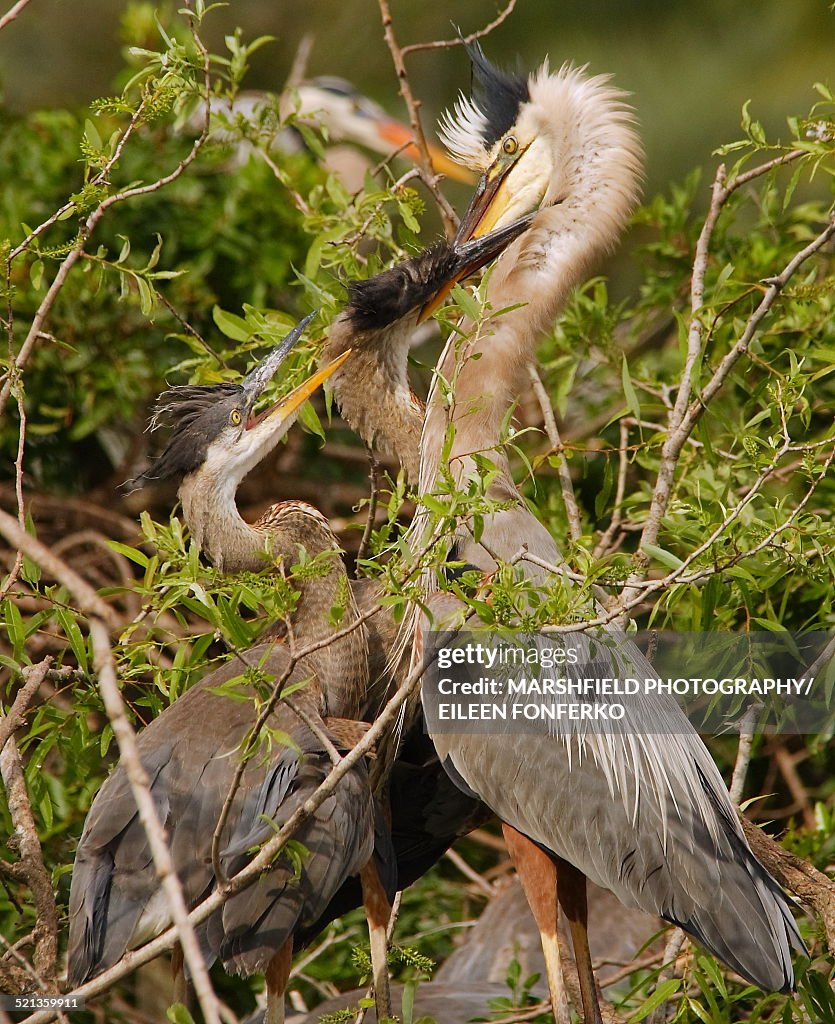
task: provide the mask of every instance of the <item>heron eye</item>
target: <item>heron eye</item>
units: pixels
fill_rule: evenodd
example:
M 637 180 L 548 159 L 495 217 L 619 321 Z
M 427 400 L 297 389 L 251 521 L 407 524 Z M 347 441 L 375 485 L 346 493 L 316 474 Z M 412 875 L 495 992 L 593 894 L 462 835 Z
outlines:
M 230 412 L 229 421 L 232 425 L 237 426 L 242 422 L 242 416 L 239 410 L 235 409 Z
M 512 155 L 516 153 L 518 149 L 518 143 L 515 137 L 509 136 L 503 141 L 503 150 L 505 154 Z

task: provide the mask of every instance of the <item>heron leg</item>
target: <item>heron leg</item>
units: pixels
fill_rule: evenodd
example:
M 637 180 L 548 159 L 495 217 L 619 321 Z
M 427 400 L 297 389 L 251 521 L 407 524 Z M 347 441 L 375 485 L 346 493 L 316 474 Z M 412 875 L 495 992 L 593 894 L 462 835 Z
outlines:
M 371 952 L 373 982 L 377 1019 L 381 1021 L 391 1016 L 391 1003 L 388 968 L 388 946 L 387 929 L 392 907 L 381 881 L 373 856 L 361 871 L 361 880 L 364 906 L 368 922 Z
M 265 973 L 267 993 L 267 1002 L 264 1020 L 264 1024 L 284 1024 L 285 1018 L 285 994 L 292 964 L 293 948 L 293 940 L 291 936 L 272 958 L 268 964 Z
M 568 919 L 571 931 L 583 1005 L 583 1013 L 585 1024 L 602 1024 L 602 1018 L 588 940 L 588 922 L 587 885 L 585 875 L 571 864 L 558 858 L 557 869 L 557 892 L 559 904 Z
M 172 949 L 171 966 L 173 981 L 173 1002 L 183 1004 L 188 1010 L 190 995 L 190 987 L 185 974 L 183 953 L 181 945 L 177 942 Z
M 554 1017 L 556 1024 L 570 1024 L 570 1014 L 564 980 L 557 933 L 558 917 L 556 866 L 551 858 L 528 838 L 507 824 L 502 824 L 506 845 L 514 863 L 539 931 L 546 968 L 546 974 Z

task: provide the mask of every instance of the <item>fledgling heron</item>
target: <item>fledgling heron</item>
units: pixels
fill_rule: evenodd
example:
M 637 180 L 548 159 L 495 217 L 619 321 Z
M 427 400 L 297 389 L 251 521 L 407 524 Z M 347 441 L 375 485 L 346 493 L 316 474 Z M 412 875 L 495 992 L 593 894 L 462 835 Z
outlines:
M 805 950 L 784 893 L 751 851 L 714 761 L 673 697 L 632 701 L 621 730 L 605 735 L 579 724 L 562 735 L 552 735 L 546 722 L 528 735 L 445 734 L 426 706 L 428 724 L 441 760 L 468 791 L 482 799 L 502 820 L 523 874 L 542 870 L 541 849 L 557 867 L 547 892 L 541 877 L 526 884 L 543 937 L 555 1015 L 566 1021 L 568 1010 L 561 992 L 555 919 L 545 930 L 546 917 L 555 915 L 552 886 L 571 923 L 587 1024 L 601 1020 L 586 936 L 585 877 L 612 891 L 625 903 L 677 924 L 742 976 L 767 990 L 790 990 L 795 982 L 790 949 Z M 496 472 L 486 493 L 503 507 L 484 516 L 478 538 L 462 523 L 455 540 L 456 557 L 490 574 L 524 548 L 549 565 L 562 562 L 558 546 L 518 493 L 502 443 L 502 425 L 529 384 L 525 371 L 541 334 L 550 328 L 573 289 L 616 243 L 637 200 L 643 158 L 631 108 L 607 80 L 566 65 L 552 73 L 546 64 L 529 76 L 507 74 L 492 66 L 479 46 L 472 46 L 475 97 L 462 97 L 441 125 L 451 154 L 483 175 L 458 233 L 458 243 L 501 227 L 508 220 L 537 210 L 531 228 L 505 252 L 490 277 L 486 296 L 495 313 L 463 345 L 456 334 L 438 361 L 438 378 L 455 382 L 453 401 L 436 380 L 430 392 L 421 444 L 420 491 L 431 493 L 442 468 L 464 489 L 479 472 L 473 455 L 485 452 Z M 624 676 L 613 654 L 594 665 L 588 653 L 587 676 Z M 523 558 L 519 570 L 544 590 L 556 577 Z M 620 650 L 637 674 L 653 672 L 635 647 L 625 641 Z M 445 613 L 460 611 L 444 595 L 436 595 L 434 608 Z
M 293 664 L 286 644 L 266 641 L 207 674 L 156 718 L 139 736 L 138 747 L 161 819 L 169 834 L 173 859 L 189 908 L 198 904 L 216 886 L 211 840 L 258 714 L 259 697 L 255 677 L 273 682 L 287 675 L 286 687 L 304 686 L 274 707 L 262 736 L 289 736 L 289 742 L 274 750 L 263 742 L 250 752 L 221 837 L 220 865 L 228 878 L 321 783 L 332 766 L 324 736 L 336 747 L 350 747 L 362 731 L 355 720 L 368 683 L 367 637 L 351 595 L 338 544 L 325 518 L 313 507 L 295 500 L 274 505 L 252 526 L 238 512 L 234 497 L 241 479 L 274 448 L 293 423 L 303 402 L 345 361 L 347 353 L 321 369 L 283 399 L 260 413 L 254 409 L 283 358 L 306 327 L 306 319 L 239 384 L 174 388 L 162 397 L 157 415 L 170 421 L 175 431 L 161 456 L 132 485 L 168 477 L 177 479 L 185 517 L 193 537 L 215 566 L 229 573 L 295 565 L 301 549 L 323 560 L 327 570 L 293 580 L 300 596 L 289 621 L 295 649 L 333 637 L 332 608 L 345 607 L 340 627 L 357 626 Z M 267 1024 L 284 1020 L 284 996 L 296 936 L 318 920 L 347 878 L 360 875 L 369 918 L 374 978 L 381 1016 L 388 1012 L 385 933 L 394 886 L 390 841 L 378 815 L 363 764 L 350 771 L 294 838 L 308 850 L 299 872 L 286 853 L 254 884 L 231 898 L 198 930 L 207 960 L 219 956 L 228 971 L 248 975 L 261 970 L 267 976 Z M 74 986 L 98 974 L 171 923 L 124 769 L 118 765 L 93 801 L 78 848 L 70 896 L 69 981 Z M 217 691 L 234 685 L 236 700 Z
M 354 161 L 347 162 L 339 147 L 347 145 L 364 149 L 385 158 L 396 155 L 414 163 L 419 159 L 411 128 L 387 113 L 383 107 L 358 91 L 349 81 L 333 76 L 320 76 L 301 83 L 282 95 L 249 90 L 239 92 L 232 102 L 212 98 L 212 111 L 219 123 L 212 129 L 211 138 L 218 142 L 237 143 L 239 160 L 248 153 L 248 144 L 240 142 L 240 133 L 234 129 L 239 120 L 256 129 L 266 128 L 272 135 L 269 146 L 283 152 L 299 152 L 305 148 L 305 139 L 296 127 L 283 125 L 283 121 L 294 114 L 298 123 L 321 129 L 326 133 L 329 149 L 325 156 L 325 166 L 339 176 L 352 172 L 348 188 L 361 187 L 367 164 L 355 166 Z M 449 157 L 442 147 L 427 143 L 433 170 L 454 180 L 472 184 L 474 174 Z M 190 118 L 191 126 L 199 129 L 204 112 L 199 112 Z

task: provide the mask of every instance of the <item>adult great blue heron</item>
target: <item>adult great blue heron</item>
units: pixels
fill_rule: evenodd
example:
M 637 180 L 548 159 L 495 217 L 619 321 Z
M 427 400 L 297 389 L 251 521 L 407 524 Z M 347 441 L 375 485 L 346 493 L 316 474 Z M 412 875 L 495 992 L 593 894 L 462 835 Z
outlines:
M 478 475 L 477 453 L 485 453 L 494 465 L 486 495 L 502 505 L 484 516 L 478 537 L 462 523 L 455 539 L 457 557 L 489 573 L 525 548 L 544 564 L 559 565 L 558 545 L 521 499 L 502 448 L 502 426 L 519 395 L 527 388 L 526 368 L 541 333 L 550 327 L 570 293 L 618 237 L 637 198 L 642 152 L 623 95 L 606 82 L 567 66 L 552 74 L 546 65 L 528 77 L 504 74 L 490 64 L 478 46 L 470 48 L 475 78 L 475 98 L 462 98 L 442 126 L 452 155 L 483 173 L 472 203 L 460 226 L 459 242 L 500 226 L 508 219 L 539 210 L 529 230 L 507 250 L 490 277 L 486 299 L 502 315 L 491 315 L 464 341 L 455 334 L 443 351 L 429 399 L 421 445 L 420 488 L 431 493 L 443 467 L 463 489 Z M 439 754 L 454 776 L 519 834 L 513 841 L 535 859 L 537 847 L 546 850 L 557 866 L 557 896 L 571 919 L 587 1022 L 601 1020 L 584 932 L 585 876 L 617 894 L 623 902 L 679 925 L 744 977 L 768 990 L 789 990 L 794 982 L 790 948 L 804 949 L 784 894 L 749 848 L 720 775 L 704 745 L 672 697 L 631 701 L 620 729 L 603 736 L 580 723 L 555 736 L 546 723 L 525 735 L 447 734 L 426 707 L 429 726 Z M 546 568 L 521 560 L 519 572 L 543 590 L 557 581 Z M 637 649 L 625 643 L 620 651 L 637 675 L 653 673 Z M 586 675 L 623 676 L 622 665 L 610 655 Z M 555 964 L 549 975 L 556 1012 L 566 1016 Z M 439 597 L 433 607 L 457 614 L 460 608 Z M 582 888 L 563 885 L 566 870 Z
M 291 501 L 272 506 L 253 527 L 242 520 L 234 503 L 238 482 L 276 445 L 292 424 L 302 403 L 347 356 L 325 367 L 271 408 L 256 415 L 254 408 L 284 356 L 306 326 L 306 320 L 240 383 L 174 389 L 163 397 L 158 415 L 166 415 L 177 429 L 160 458 L 131 484 L 166 477 L 177 478 L 185 516 L 194 538 L 216 566 L 232 573 L 296 563 L 300 547 L 323 561 L 324 571 L 293 580 L 300 597 L 289 622 L 296 651 L 326 639 L 328 643 L 297 659 L 284 644 L 266 641 L 206 675 L 153 721 L 138 737 L 139 750 L 163 824 L 170 830 L 172 855 L 188 906 L 195 906 L 217 883 L 212 837 L 226 808 L 218 859 L 223 875 L 233 875 L 274 831 L 269 823 L 285 820 L 321 783 L 330 769 L 333 746 L 351 746 L 358 736 L 356 717 L 368 683 L 367 637 L 351 596 L 337 542 L 325 518 L 309 504 Z M 228 970 L 244 974 L 266 972 L 269 1024 L 283 1021 L 283 999 L 295 939 L 324 915 L 331 900 L 350 876 L 361 874 L 371 933 L 375 980 L 381 1015 L 388 1012 L 385 930 L 393 887 L 393 853 L 371 796 L 364 765 L 351 770 L 295 836 L 308 852 L 298 875 L 293 861 L 284 854 L 257 883 L 228 900 L 199 930 L 207 958 L 221 957 Z M 69 981 L 74 985 L 94 976 L 171 923 L 124 769 L 120 765 L 105 783 L 91 806 L 78 849 L 70 896 Z M 253 734 L 259 716 L 258 678 L 302 689 L 264 711 L 261 736 Z M 290 741 L 276 752 L 263 745 L 266 736 L 287 735 Z M 330 617 L 334 606 L 345 608 L 338 637 Z M 237 700 L 221 691 L 234 687 Z M 240 766 L 234 797 L 229 796 Z

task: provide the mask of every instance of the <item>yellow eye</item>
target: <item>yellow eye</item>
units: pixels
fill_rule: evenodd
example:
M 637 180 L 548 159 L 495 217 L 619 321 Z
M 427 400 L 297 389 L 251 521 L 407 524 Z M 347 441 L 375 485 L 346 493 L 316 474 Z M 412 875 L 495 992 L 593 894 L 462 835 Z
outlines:
M 503 141 L 503 150 L 505 154 L 512 155 L 516 153 L 518 149 L 518 143 L 515 137 L 509 136 Z
M 236 426 L 240 425 L 242 421 L 242 417 L 240 411 L 235 409 L 230 412 L 229 421 L 232 425 Z

